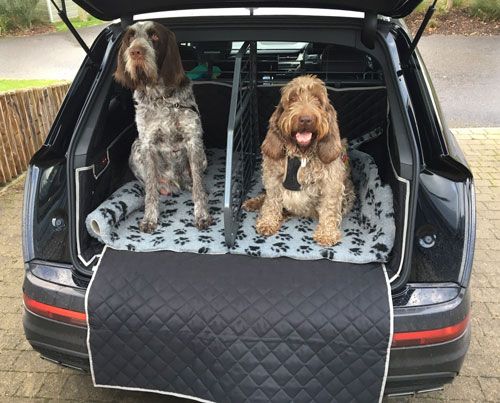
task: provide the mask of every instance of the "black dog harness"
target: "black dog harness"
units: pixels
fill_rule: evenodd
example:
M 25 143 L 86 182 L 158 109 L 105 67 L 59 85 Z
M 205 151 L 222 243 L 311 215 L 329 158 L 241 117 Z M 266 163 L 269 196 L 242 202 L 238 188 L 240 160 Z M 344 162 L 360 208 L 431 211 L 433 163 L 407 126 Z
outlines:
M 177 109 L 190 109 L 199 115 L 200 115 L 200 113 L 196 105 L 183 105 L 179 103 L 175 103 L 170 105 L 168 106 L 170 106 Z
M 301 186 L 298 180 L 298 171 L 301 166 L 305 166 L 307 161 L 304 157 L 301 159 L 297 157 L 288 157 L 287 159 L 286 174 L 283 183 L 284 188 L 291 191 L 301 191 Z
M 307 163 L 307 158 L 291 157 L 287 157 L 286 168 L 286 173 L 285 178 L 282 184 L 285 189 L 292 191 L 301 191 L 301 185 L 298 181 L 298 172 L 301 167 L 305 167 Z M 347 167 L 349 163 L 349 159 L 346 147 L 344 149 L 339 158 L 341 158 L 343 163 Z

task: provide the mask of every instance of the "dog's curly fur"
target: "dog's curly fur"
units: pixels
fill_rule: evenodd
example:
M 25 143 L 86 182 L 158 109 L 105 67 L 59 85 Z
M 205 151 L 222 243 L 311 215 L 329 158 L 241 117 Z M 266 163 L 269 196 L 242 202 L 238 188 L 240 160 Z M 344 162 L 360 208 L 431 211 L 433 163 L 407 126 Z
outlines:
M 318 224 L 314 234 L 314 239 L 319 245 L 332 246 L 341 240 L 341 222 L 344 215 L 351 210 L 355 199 L 354 189 L 350 176 L 349 166 L 344 161 L 345 145 L 340 138 L 336 112 L 329 100 L 326 88 L 323 82 L 315 76 L 307 75 L 298 77 L 291 81 L 282 89 L 281 100 L 270 119 L 268 132 L 261 147 L 262 155 L 262 176 L 265 192 L 255 198 L 247 200 L 244 204 L 244 208 L 249 211 L 261 210 L 256 225 L 257 232 L 266 236 L 274 234 L 279 230 L 286 213 L 298 216 L 318 219 Z M 297 191 L 287 190 L 283 185 L 288 157 L 300 157 L 306 164 L 299 169 L 297 177 L 302 189 Z M 309 144 L 299 143 L 297 134 L 312 133 Z
M 145 213 L 139 229 L 144 232 L 153 232 L 157 227 L 159 215 L 159 193 L 167 195 L 182 190 L 192 188 L 194 206 L 195 224 L 199 229 L 206 228 L 211 222 L 207 204 L 207 197 L 202 181 L 207 162 L 202 139 L 202 128 L 197 105 L 193 94 L 191 81 L 187 78 L 183 69 L 175 36 L 170 30 L 158 23 L 148 21 L 137 23 L 129 27 L 123 37 L 117 60 L 115 79 L 124 86 L 134 90 L 137 129 L 139 134 L 132 146 L 129 164 L 135 176 L 145 185 Z

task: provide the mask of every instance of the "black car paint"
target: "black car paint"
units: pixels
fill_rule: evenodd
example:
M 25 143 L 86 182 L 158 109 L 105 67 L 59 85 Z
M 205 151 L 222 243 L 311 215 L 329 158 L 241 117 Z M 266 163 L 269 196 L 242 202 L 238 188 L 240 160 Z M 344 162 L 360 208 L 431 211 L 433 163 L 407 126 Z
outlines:
M 457 323 L 468 314 L 470 302 L 467 288 L 470 276 L 475 228 L 472 175 L 454 138 L 445 126 L 437 103 L 430 101 L 433 91 L 429 80 L 423 78 L 426 73 L 417 53 L 410 65 L 405 67 L 396 84 L 403 93 L 402 101 L 413 125 L 412 131 L 418 135 L 422 166 L 420 170 L 415 232 L 423 227 L 437 231 L 439 247 L 423 250 L 418 243 L 418 236 L 409 244 L 413 253 L 412 259 L 406 262 L 413 269 L 408 272 L 410 283 L 404 278 L 392 289 L 395 309 L 394 331 L 406 331 L 438 328 Z M 68 201 L 72 196 L 63 185 L 72 169 L 66 158 L 69 141 L 74 138 L 74 128 L 89 130 L 85 111 L 91 109 L 89 92 L 98 93 L 110 65 L 98 66 L 86 59 L 71 88 L 51 131 L 46 144 L 33 158 L 27 180 L 24 217 L 25 235 L 29 235 L 24 246 L 26 265 L 24 292 L 30 297 L 45 303 L 83 312 L 84 296 L 90 273 L 84 270 L 76 270 L 67 247 L 75 247 Z M 459 370 L 467 349 L 470 334 L 470 330 L 454 341 L 430 346 L 392 349 L 389 379 L 386 394 L 433 388 L 452 380 Z M 49 358 L 75 367 L 88 368 L 85 340 L 86 328 L 64 324 L 25 311 L 24 322 L 26 334 L 33 347 Z M 388 48 L 395 72 L 400 71 L 399 55 L 410 42 L 409 37 L 397 21 L 384 23 L 388 29 L 378 39 L 393 43 Z M 113 56 L 107 41 L 117 41 L 120 28 L 116 25 L 104 30 L 91 49 L 101 58 Z M 422 92 L 427 101 L 422 100 L 420 113 L 415 111 L 411 101 L 418 99 Z M 463 250 L 457 247 L 453 256 L 452 245 L 465 245 L 466 259 L 459 261 Z M 421 145 L 424 135 L 427 143 L 433 145 L 431 152 Z M 61 217 L 64 225 L 54 225 L 54 217 Z M 426 125 L 422 121 L 422 112 L 431 123 Z M 447 206 L 452 201 L 454 208 Z

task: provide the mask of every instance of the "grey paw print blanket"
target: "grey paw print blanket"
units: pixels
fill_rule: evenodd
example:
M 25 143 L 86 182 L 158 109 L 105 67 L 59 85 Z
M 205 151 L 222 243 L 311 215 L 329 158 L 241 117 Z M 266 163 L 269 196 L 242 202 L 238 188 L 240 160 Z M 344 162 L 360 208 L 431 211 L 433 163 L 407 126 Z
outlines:
M 335 261 L 356 263 L 383 262 L 387 261 L 393 246 L 395 235 L 395 228 L 392 189 L 382 183 L 376 164 L 371 156 L 353 148 L 349 152 L 353 181 L 356 188 L 357 200 L 353 209 L 342 221 L 343 237 L 342 242 L 332 247 L 323 247 L 315 243 L 312 237 L 316 224 L 315 220 L 293 217 L 284 222 L 278 233 L 270 237 L 262 237 L 255 232 L 256 213 L 242 212 L 240 225 L 235 244 L 229 248 L 224 241 L 223 204 L 224 194 L 225 150 L 209 149 L 207 155 L 209 164 L 205 176 L 205 185 L 209 192 L 209 207 L 215 223 L 207 229 L 199 231 L 193 224 L 193 205 L 190 192 L 161 197 L 161 210 L 160 221 L 156 231 L 150 234 L 140 232 L 139 226 L 144 210 L 144 190 L 137 180 L 127 183 L 118 189 L 96 209 L 87 216 L 86 225 L 90 234 L 104 244 L 114 249 L 143 252 L 163 250 L 215 254 L 229 253 L 272 258 L 285 256 L 296 259 L 327 259 Z M 260 172 L 256 172 L 249 197 L 259 194 L 262 190 Z

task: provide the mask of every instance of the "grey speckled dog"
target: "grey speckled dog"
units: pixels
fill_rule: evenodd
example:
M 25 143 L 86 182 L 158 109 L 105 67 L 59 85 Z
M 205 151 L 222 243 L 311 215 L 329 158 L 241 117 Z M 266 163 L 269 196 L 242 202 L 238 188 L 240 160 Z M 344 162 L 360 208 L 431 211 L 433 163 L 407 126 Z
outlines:
M 136 23 L 128 28 L 123 37 L 121 46 L 119 51 L 115 76 L 116 81 L 133 90 L 136 104 L 136 122 L 139 135 L 133 144 L 129 161 L 130 167 L 137 178 L 144 183 L 145 191 L 145 213 L 139 229 L 144 232 L 153 232 L 157 227 L 159 215 L 159 193 L 166 195 L 191 188 L 194 205 L 195 225 L 200 229 L 207 228 L 212 222 L 207 206 L 207 196 L 202 181 L 207 162 L 202 139 L 202 128 L 197 105 L 193 94 L 191 81 L 187 78 L 183 69 L 175 36 L 170 30 L 158 23 L 147 21 Z

